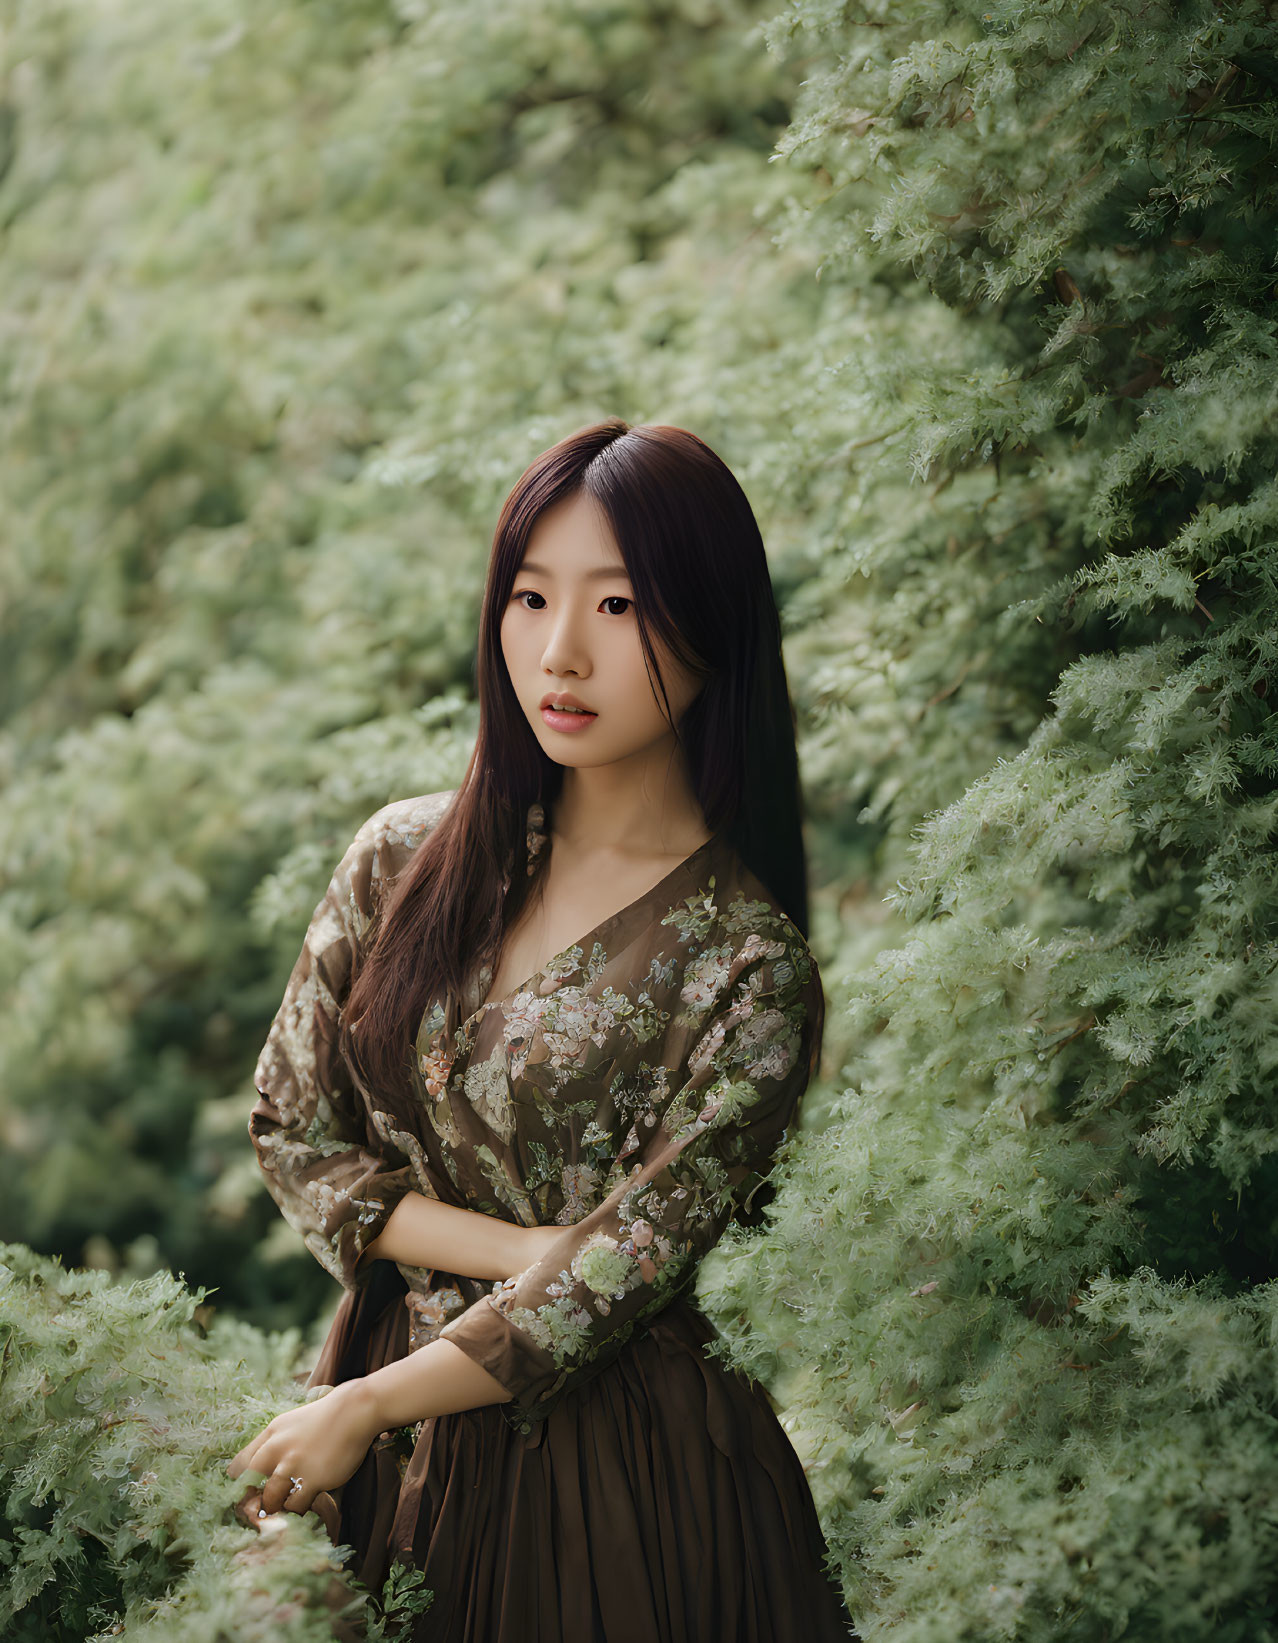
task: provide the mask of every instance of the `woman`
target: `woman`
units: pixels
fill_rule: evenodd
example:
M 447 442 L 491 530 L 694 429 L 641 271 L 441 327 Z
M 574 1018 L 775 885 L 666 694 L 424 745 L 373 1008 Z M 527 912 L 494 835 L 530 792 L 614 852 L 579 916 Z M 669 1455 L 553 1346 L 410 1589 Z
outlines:
M 478 659 L 480 735 L 460 789 L 388 804 L 360 827 L 316 912 L 256 1071 L 250 1131 L 271 1194 L 346 1292 L 309 1384 L 332 1389 L 275 1419 L 230 1462 L 265 1476 L 257 1512 L 320 1510 L 359 1579 L 376 1590 L 394 1561 L 422 1568 L 435 1598 L 414 1636 L 481 1643 L 797 1643 L 851 1636 L 801 1465 L 762 1388 L 704 1351 L 717 1332 L 690 1301 L 698 1262 L 733 1218 L 755 1226 L 770 1190 L 764 1178 L 819 1057 L 825 1001 L 807 941 L 807 891 L 793 722 L 764 547 L 747 500 L 725 464 L 688 431 L 608 420 L 565 439 L 538 458 L 515 485 L 498 519 L 483 604 Z

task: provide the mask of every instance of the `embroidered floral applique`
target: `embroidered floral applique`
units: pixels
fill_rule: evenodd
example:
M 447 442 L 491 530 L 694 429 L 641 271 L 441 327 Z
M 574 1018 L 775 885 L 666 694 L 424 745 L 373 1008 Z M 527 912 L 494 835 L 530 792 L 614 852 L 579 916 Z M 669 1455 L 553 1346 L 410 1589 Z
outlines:
M 451 1318 L 464 1309 L 466 1302 L 456 1285 L 447 1284 L 423 1294 L 411 1289 L 403 1298 L 409 1313 L 409 1328 L 408 1351 L 413 1352 L 437 1337 L 441 1329 Z

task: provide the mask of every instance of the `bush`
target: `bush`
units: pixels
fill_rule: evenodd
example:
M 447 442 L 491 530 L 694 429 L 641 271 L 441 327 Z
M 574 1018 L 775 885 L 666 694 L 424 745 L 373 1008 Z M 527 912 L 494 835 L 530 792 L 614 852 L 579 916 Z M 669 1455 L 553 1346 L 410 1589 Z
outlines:
M 266 1335 L 241 1322 L 217 1315 L 203 1328 L 206 1291 L 192 1290 L 168 1273 L 120 1284 L 101 1272 L 69 1271 L 20 1245 L 0 1245 L 0 1487 L 5 1503 L 0 1525 L 0 1631 L 9 1643 L 123 1639 L 192 1643 L 318 1643 L 343 1634 L 333 1624 L 364 1625 L 369 1595 L 342 1575 L 342 1557 L 315 1515 L 274 1514 L 259 1532 L 234 1516 L 247 1481 L 227 1475 L 227 1461 L 281 1409 L 298 1401 L 295 1365 L 302 1342 L 297 1329 Z M 382 1636 L 375 1611 L 367 1637 Z

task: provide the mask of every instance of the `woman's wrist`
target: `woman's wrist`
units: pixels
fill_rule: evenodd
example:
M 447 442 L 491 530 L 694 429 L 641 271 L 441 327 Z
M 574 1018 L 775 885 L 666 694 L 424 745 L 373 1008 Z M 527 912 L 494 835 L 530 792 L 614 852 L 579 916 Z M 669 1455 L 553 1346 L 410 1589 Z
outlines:
M 350 1420 L 368 1444 L 384 1432 L 398 1429 L 441 1414 L 462 1411 L 509 1400 L 512 1393 L 453 1342 L 440 1337 L 346 1385 L 351 1388 Z
M 339 1408 L 333 1411 L 335 1416 L 345 1420 L 370 1444 L 386 1427 L 375 1388 L 370 1385 L 367 1377 L 357 1377 L 336 1386 L 324 1396 L 330 1399 L 336 1398 Z

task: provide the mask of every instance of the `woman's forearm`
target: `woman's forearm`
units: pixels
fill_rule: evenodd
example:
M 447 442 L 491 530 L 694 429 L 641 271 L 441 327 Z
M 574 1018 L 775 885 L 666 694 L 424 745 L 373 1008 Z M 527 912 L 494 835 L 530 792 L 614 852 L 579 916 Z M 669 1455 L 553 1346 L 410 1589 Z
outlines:
M 438 1339 L 356 1380 L 344 1384 L 340 1391 L 356 1400 L 369 1441 L 382 1431 L 411 1425 L 422 1419 L 510 1401 L 510 1392 L 451 1340 Z
M 378 1258 L 478 1279 L 506 1279 L 529 1265 L 528 1229 L 489 1215 L 444 1204 L 413 1190 L 397 1204 L 378 1237 L 365 1250 L 359 1266 Z

